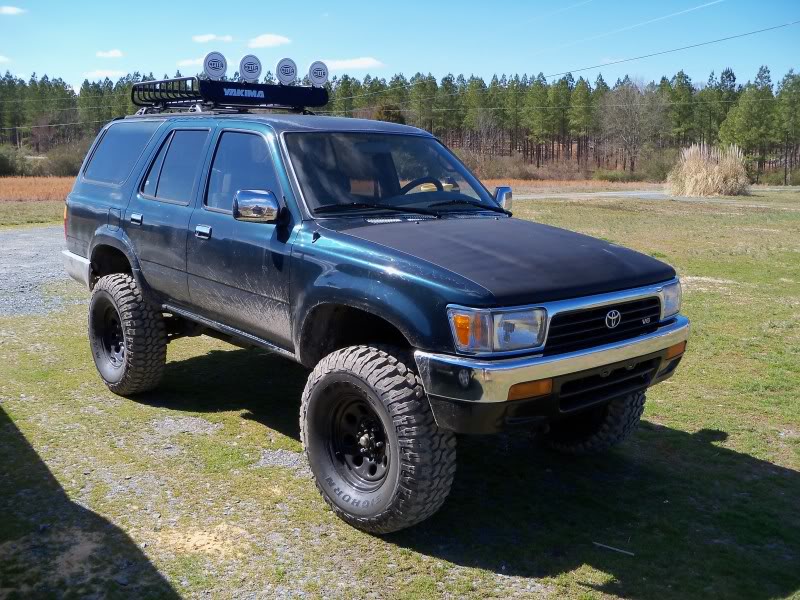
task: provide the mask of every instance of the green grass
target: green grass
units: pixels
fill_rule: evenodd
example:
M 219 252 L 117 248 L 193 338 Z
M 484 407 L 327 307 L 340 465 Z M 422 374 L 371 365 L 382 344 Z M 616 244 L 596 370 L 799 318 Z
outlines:
M 0 228 L 27 225 L 55 224 L 61 222 L 63 218 L 64 201 L 0 201 Z
M 751 197 L 703 202 L 641 201 L 611 198 L 519 201 L 514 215 L 574 229 L 630 246 L 674 264 L 685 281 L 685 310 L 694 324 L 689 350 L 676 377 L 650 391 L 642 426 L 628 443 L 602 457 L 573 459 L 550 454 L 519 436 L 459 438 L 459 468 L 452 494 L 440 513 L 420 527 L 378 539 L 361 533 L 333 518 L 302 469 L 257 465 L 264 451 L 300 451 L 297 416 L 306 370 L 264 352 L 239 350 L 207 338 L 183 339 L 170 345 L 167 375 L 161 390 L 132 401 L 112 396 L 98 380 L 86 343 L 84 306 L 48 316 L 0 319 L 0 590 L 28 583 L 40 592 L 69 590 L 76 595 L 160 597 L 171 594 L 223 597 L 303 591 L 313 597 L 364 597 L 373 592 L 385 598 L 495 597 L 771 598 L 797 596 L 800 583 L 800 192 L 756 193 Z M 171 425 L 191 418 L 203 431 Z M 632 557 L 596 546 L 596 542 L 633 552 Z

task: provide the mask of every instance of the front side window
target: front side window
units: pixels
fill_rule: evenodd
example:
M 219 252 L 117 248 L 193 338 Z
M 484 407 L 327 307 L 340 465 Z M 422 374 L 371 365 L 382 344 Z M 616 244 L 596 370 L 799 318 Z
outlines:
M 475 177 L 437 140 L 422 136 L 369 133 L 332 132 L 320 133 L 295 132 L 285 134 L 285 140 L 291 161 L 310 209 L 315 212 L 330 212 L 340 207 L 373 210 L 386 206 L 394 210 L 405 208 L 409 210 L 441 212 L 485 209 L 497 211 L 499 207 Z
M 113 124 L 105 131 L 86 168 L 83 175 L 88 180 L 117 185 L 121 184 L 127 179 L 139 157 L 156 130 L 163 123 L 159 121 L 130 121 Z
M 266 142 L 261 135 L 230 131 L 223 132 L 214 155 L 206 198 L 206 205 L 211 208 L 230 211 L 235 193 L 240 190 L 263 190 L 272 192 L 277 196 L 281 196 L 272 159 Z

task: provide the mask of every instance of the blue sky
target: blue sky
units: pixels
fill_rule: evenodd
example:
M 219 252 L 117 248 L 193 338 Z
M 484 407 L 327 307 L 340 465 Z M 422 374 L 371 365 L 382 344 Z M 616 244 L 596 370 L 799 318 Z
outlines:
M 12 4 L 0 5 L 0 68 L 28 79 L 31 73 L 57 75 L 78 87 L 84 78 L 113 77 L 136 70 L 160 76 L 180 68 L 185 75 L 197 72 L 199 59 L 209 50 L 219 50 L 227 56 L 231 75 L 243 54 L 253 52 L 270 71 L 282 56 L 293 57 L 301 71 L 316 58 L 328 61 L 332 74 L 389 76 L 395 73 L 431 72 L 438 78 L 450 72 L 490 77 L 495 73 L 556 73 L 718 38 L 800 19 L 800 0 L 680 0 L 655 2 L 642 0 L 484 1 L 441 2 L 410 0 L 391 2 L 246 1 L 134 3 L 129 2 L 6 0 Z M 609 83 L 626 73 L 647 81 L 683 69 L 697 82 L 705 81 L 710 71 L 732 66 L 740 83 L 752 78 L 761 64 L 769 65 L 776 83 L 790 67 L 800 71 L 800 25 L 705 47 L 579 73 L 593 81 L 600 70 Z

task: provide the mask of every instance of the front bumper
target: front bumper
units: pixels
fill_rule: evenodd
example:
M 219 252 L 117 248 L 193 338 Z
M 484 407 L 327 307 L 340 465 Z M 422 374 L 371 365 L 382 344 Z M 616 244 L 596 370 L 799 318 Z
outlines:
M 667 358 L 667 349 L 688 339 L 690 325 L 687 318 L 678 315 L 652 333 L 622 341 L 564 354 L 548 356 L 532 356 L 499 360 L 485 360 L 462 356 L 415 351 L 415 357 L 419 373 L 439 427 L 462 433 L 490 433 L 514 427 L 535 427 L 538 422 L 559 418 L 630 392 L 647 388 L 671 376 L 682 356 Z M 508 401 L 509 390 L 514 384 L 553 378 L 553 391 L 550 395 L 527 399 Z

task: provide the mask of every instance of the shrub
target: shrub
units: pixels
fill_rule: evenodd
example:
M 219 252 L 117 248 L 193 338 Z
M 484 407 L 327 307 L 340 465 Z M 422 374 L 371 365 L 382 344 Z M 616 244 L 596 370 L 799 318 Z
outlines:
M 43 175 L 54 176 L 76 176 L 91 143 L 91 139 L 86 139 L 75 142 L 55 147 L 47 153 L 45 162 L 42 168 Z
M 783 169 L 773 171 L 761 174 L 760 182 L 767 185 L 780 186 L 784 185 L 784 173 Z M 800 169 L 794 169 L 788 173 L 788 185 L 800 185 Z
M 640 161 L 640 170 L 644 175 L 647 181 L 662 183 L 666 181 L 669 173 L 674 167 L 678 159 L 678 149 L 666 148 L 650 153 Z
M 0 176 L 12 176 L 21 174 L 21 159 L 20 154 L 14 146 L 4 145 L 0 145 Z
M 737 146 L 715 147 L 702 144 L 695 144 L 682 150 L 678 163 L 670 173 L 667 179 L 669 190 L 673 195 L 687 196 L 743 195 L 749 193 L 749 182 L 743 153 Z
M 634 172 L 600 169 L 596 169 L 592 176 L 592 179 L 617 183 L 632 182 L 638 182 L 645 181 L 647 178 L 645 174 L 640 172 Z

